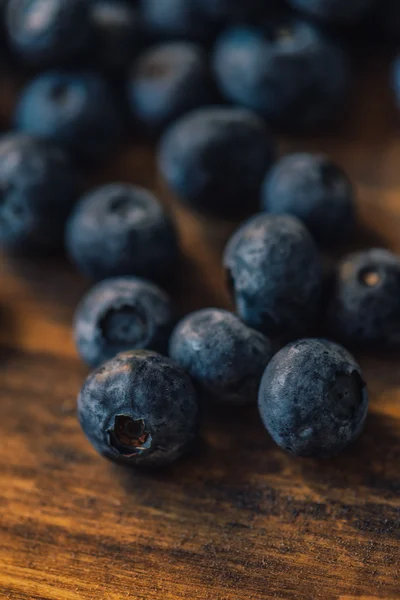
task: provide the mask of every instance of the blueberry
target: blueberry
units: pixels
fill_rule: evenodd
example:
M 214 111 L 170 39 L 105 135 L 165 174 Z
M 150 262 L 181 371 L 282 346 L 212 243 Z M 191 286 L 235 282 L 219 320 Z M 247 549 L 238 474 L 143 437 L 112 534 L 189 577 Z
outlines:
M 242 109 L 219 107 L 206 107 L 190 113 L 174 123 L 161 140 L 158 159 L 161 173 L 174 192 L 189 204 L 197 209 L 228 216 L 243 213 L 253 205 L 257 205 L 262 180 L 274 157 L 274 144 L 267 127 L 260 118 L 248 111 Z
M 94 190 L 84 197 L 76 207 L 67 224 L 66 241 L 69 254 L 80 270 L 89 277 L 98 280 L 121 275 L 134 275 L 152 280 L 166 279 L 176 267 L 178 252 L 176 232 L 171 220 L 157 200 L 151 193 L 139 187 L 122 183 L 116 183 L 103 186 Z
M 193 379 L 203 392 L 219 402 L 243 405 L 255 402 L 262 374 L 272 355 L 271 344 L 267 338 L 243 324 L 236 316 L 227 311 L 218 309 L 205 309 L 190 314 L 177 325 L 170 340 L 170 355 Z
M 133 118 L 147 131 L 157 133 L 173 121 L 187 112 L 191 110 L 213 102 L 214 98 L 214 91 L 208 64 L 207 54 L 201 47 L 193 43 L 183 42 L 176 42 L 161 45 L 151 48 L 143 53 L 134 65 L 128 85 L 129 104 Z
M 275 355 L 265 370 L 260 386 L 258 402 L 260 414 L 264 425 L 274 440 L 279 446 L 293 455 L 320 458 L 329 458 L 339 453 L 361 433 L 368 412 L 368 395 L 360 368 L 350 353 L 343 347 L 325 340 L 315 339 L 303 339 L 288 345 Z
M 79 193 L 80 179 L 72 166 L 66 154 L 59 148 L 28 136 L 17 134 L 9 134 L 0 138 L 0 245 L 12 251 L 50 251 L 62 247 L 65 222 Z
M 215 35 L 216 30 L 216 26 L 207 16 L 202 9 L 200 0 L 141 0 L 141 10 L 145 24 L 150 34 L 154 37 L 170 39 L 181 39 L 206 42 L 212 40 Z
M 275 338 L 297 336 L 307 332 L 307 328 L 312 325 L 318 312 L 323 282 L 322 266 L 317 249 L 309 233 L 299 220 L 291 216 L 261 214 L 251 218 L 239 228 L 228 243 L 224 256 L 224 263 L 239 316 L 246 324 Z
M 166 353 L 170 334 L 173 327 L 173 312 L 171 302 L 167 294 L 154 284 L 142 279 L 127 276 L 109 279 L 97 284 L 88 292 L 79 305 L 75 314 L 74 325 L 74 337 L 79 354 L 88 365 L 95 367 L 121 352 L 134 349 L 146 349 Z
M 111 152 L 120 138 L 122 131 L 120 108 L 108 84 L 100 75 L 90 72 L 75 73 L 56 71 L 52 71 L 40 75 L 24 89 L 16 108 L 15 121 L 18 130 L 46 139 L 54 141 L 69 148 L 74 157 L 90 160 L 103 158 Z
M 216 78 L 221 91 L 229 100 L 259 113 L 271 123 L 279 127 L 290 130 L 304 130 L 311 129 L 334 119 L 343 107 L 347 99 L 349 88 L 349 63 L 347 55 L 340 47 L 329 40 L 317 28 L 298 20 L 281 20 L 266 23 L 264 27 L 237 26 L 230 28 L 221 34 L 216 44 L 213 61 Z
M 172 361 L 156 353 L 142 350 L 137 350 L 120 354 L 89 375 L 78 397 L 78 416 L 82 429 L 93 446 L 100 454 L 117 462 L 140 467 L 160 467 L 171 463 L 184 454 L 196 439 L 199 422 L 199 408 L 196 394 L 189 377 Z
M 400 347 L 400 259 L 389 251 L 381 249 L 372 249 L 367 251 L 348 255 L 338 265 L 334 279 L 328 311 L 328 322 L 333 335 L 339 339 L 350 344 L 377 347 Z
M 57 64 L 72 59 L 85 52 L 90 44 L 90 28 L 88 10 L 89 4 L 88 0 L 12 0 L 7 3 L 6 14 L 6 26 L 9 40 L 12 47 L 26 60 L 33 63 Z
M 289 4 L 294 8 L 303 11 L 309 15 L 323 20 L 337 22 L 350 22 L 361 18 L 366 15 L 373 4 L 375 0 L 288 0 Z
M 299 153 L 287 156 L 280 160 L 267 176 L 264 183 L 262 194 L 262 200 L 263 208 L 268 212 L 274 214 L 291 214 L 302 220 L 317 242 L 321 245 L 328 246 L 341 241 L 348 236 L 355 224 L 355 208 L 353 188 L 346 174 L 327 157 L 320 154 Z
M 144 43 L 144 33 L 138 9 L 126 0 L 92 0 L 90 7 L 90 19 L 93 32 L 94 44 L 94 52 L 97 64 L 107 72 L 115 72 L 122 71 L 128 67 L 133 58 L 141 49 Z

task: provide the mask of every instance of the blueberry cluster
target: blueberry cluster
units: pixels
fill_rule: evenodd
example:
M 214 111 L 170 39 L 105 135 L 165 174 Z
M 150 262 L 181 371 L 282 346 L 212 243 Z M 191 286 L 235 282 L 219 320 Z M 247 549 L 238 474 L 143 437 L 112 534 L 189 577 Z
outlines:
M 93 369 L 78 397 L 78 416 L 84 432 L 99 454 L 129 465 L 156 467 L 169 464 L 187 451 L 197 439 L 203 402 L 219 403 L 226 406 L 258 405 L 262 423 L 278 445 L 294 455 L 327 458 L 340 452 L 361 433 L 368 409 L 368 397 L 362 373 L 351 353 L 327 337 L 354 347 L 400 347 L 400 258 L 383 249 L 371 249 L 343 257 L 327 275 L 322 253 L 350 238 L 357 225 L 355 190 L 345 171 L 324 154 L 301 152 L 278 157 L 276 133 L 310 132 L 339 120 L 351 92 L 352 62 L 345 32 L 367 29 L 371 22 L 386 40 L 400 36 L 400 3 L 395 0 L 46 0 L 3 0 L 0 5 L 3 52 L 36 73 L 17 98 L 12 131 L 0 137 L 0 244 L 7 252 L 52 253 L 63 247 L 81 274 L 96 282 L 76 308 L 73 333 L 80 357 Z M 173 194 L 189 208 L 227 219 L 248 215 L 227 243 L 222 261 L 236 314 L 220 308 L 208 308 L 186 315 L 178 315 L 172 298 L 160 287 L 179 276 L 179 234 L 174 218 L 152 192 L 127 182 L 113 182 L 85 191 L 81 170 L 114 158 L 129 130 L 138 136 L 158 137 L 156 158 L 160 174 Z M 400 106 L 400 57 L 393 64 L 392 85 L 396 102 Z

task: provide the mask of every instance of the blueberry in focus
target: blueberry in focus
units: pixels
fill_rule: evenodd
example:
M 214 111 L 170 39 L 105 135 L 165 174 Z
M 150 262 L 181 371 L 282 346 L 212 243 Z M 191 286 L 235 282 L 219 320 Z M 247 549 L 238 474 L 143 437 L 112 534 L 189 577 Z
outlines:
M 374 350 L 378 347 L 398 348 L 400 344 L 400 261 L 399 257 L 384 249 L 372 249 L 365 251 L 348 255 L 338 265 L 334 276 L 327 316 L 329 329 L 337 339 L 354 345 L 371 346 Z
M 141 49 L 144 43 L 144 36 L 143 27 L 138 8 L 127 0 L 92 0 L 90 4 L 90 11 L 89 16 L 92 29 L 93 44 L 95 61 L 99 67 L 108 72 L 119 72 L 128 68 L 132 60 Z
M 164 134 L 159 145 L 158 161 L 160 172 L 172 190 L 184 201 L 196 209 L 225 216 L 234 216 L 246 212 L 253 206 L 257 206 L 261 185 L 266 172 L 274 159 L 275 145 L 268 128 L 262 119 L 247 110 L 227 107 L 205 107 L 192 112 L 175 122 Z
M 271 343 L 265 336 L 249 328 L 230 312 L 218 309 L 205 309 L 190 314 L 179 323 L 172 334 L 170 342 L 170 355 L 192 378 L 202 391 L 218 402 L 243 405 L 255 402 L 262 374 L 272 355 Z
M 213 103 L 215 95 L 208 63 L 207 55 L 201 46 L 188 42 L 171 42 L 153 47 L 144 52 L 134 64 L 128 84 L 128 96 L 131 113 L 134 120 L 145 130 L 151 133 L 156 133 L 160 131 L 183 114 L 201 106 Z
M 216 31 L 216 25 L 207 15 L 202 9 L 200 0 L 140 0 L 140 8 L 143 19 L 148 32 L 154 39 L 181 39 L 202 42 L 209 42 L 214 38 Z
M 28 136 L 19 134 L 10 134 L 0 137 L 0 245 L 8 250 L 26 252 L 46 252 L 62 248 L 65 222 L 79 194 L 80 178 L 62 149 Z
M 360 368 L 350 353 L 341 346 L 322 339 L 303 339 L 290 344 L 277 353 L 266 368 L 260 385 L 258 401 L 260 415 L 264 425 L 276 443 L 282 448 L 293 455 L 318 458 L 329 458 L 341 452 L 361 433 L 368 411 L 368 396 L 366 386 Z
M 228 100 L 252 110 L 263 116 L 273 125 L 288 130 L 301 131 L 313 129 L 337 118 L 344 106 L 348 96 L 350 79 L 348 56 L 340 46 L 330 40 L 314 26 L 299 20 L 289 19 L 271 21 L 260 27 L 242 26 L 231 27 L 221 34 L 217 41 L 214 53 L 213 63 L 215 75 L 221 92 Z
M 103 281 L 94 286 L 85 296 L 76 310 L 74 321 L 74 337 L 79 354 L 88 365 L 94 367 L 122 352 L 135 349 L 146 349 L 166 353 L 170 334 L 174 323 L 173 311 L 171 301 L 167 294 L 157 286 L 143 279 L 126 276 Z
M 301 222 L 293 216 L 260 214 L 251 218 L 240 227 L 229 241 L 224 254 L 224 263 L 230 288 L 240 317 L 248 326 L 258 330 L 273 338 L 282 339 L 297 337 L 306 333 L 316 320 L 319 312 L 323 281 L 322 264 L 315 244 L 309 233 Z
M 290 214 L 295 216 L 303 222 L 319 244 L 325 246 L 329 246 L 339 242 L 346 238 L 352 230 L 355 224 L 355 206 L 353 189 L 349 179 L 345 173 L 327 157 L 321 154 L 299 153 L 286 156 L 277 163 L 270 171 L 265 180 L 262 191 L 262 206 L 268 213 L 277 214 Z
M 71 258 L 81 272 L 90 278 L 98 280 L 121 275 L 133 275 L 151 280 L 166 280 L 176 267 L 178 252 L 177 236 L 173 223 L 156 198 L 148 191 L 139 187 L 123 183 L 115 183 L 103 186 L 90 192 L 78 203 L 67 224 L 66 235 L 66 245 Z
M 122 134 L 121 110 L 112 90 L 105 79 L 93 72 L 75 72 L 51 71 L 38 76 L 24 89 L 16 107 L 15 124 L 18 130 L 64 145 L 77 160 L 82 158 L 88 161 L 105 158 L 115 148 Z
M 117 462 L 138 467 L 159 467 L 168 465 L 182 456 L 196 440 L 199 423 L 199 408 L 196 393 L 188 375 L 169 359 L 151 351 L 137 350 L 120 354 L 94 371 L 87 379 L 78 398 L 78 417 L 82 428 L 89 441 L 101 455 Z
M 365 16 L 372 7 L 375 0 L 288 0 L 289 4 L 294 8 L 304 12 L 313 17 L 323 20 L 335 22 L 352 22 Z
M 43 64 L 58 64 L 85 54 L 90 45 L 89 2 L 85 0 L 10 0 L 6 8 L 6 29 L 11 47 L 28 62 Z

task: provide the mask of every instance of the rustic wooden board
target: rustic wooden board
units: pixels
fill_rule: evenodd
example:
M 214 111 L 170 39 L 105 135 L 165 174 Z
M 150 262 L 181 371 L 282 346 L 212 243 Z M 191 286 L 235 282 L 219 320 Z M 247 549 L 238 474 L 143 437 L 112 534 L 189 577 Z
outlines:
M 268 598 L 301 599 L 400 599 L 400 374 L 397 357 L 359 357 L 370 386 L 372 409 L 364 435 L 348 453 L 333 461 L 294 460 L 277 449 L 260 426 L 255 409 L 207 414 L 197 452 L 164 472 L 147 474 L 116 467 L 97 456 L 83 437 L 75 417 L 75 397 L 87 371 L 76 356 L 72 342 L 70 323 L 74 307 L 87 285 L 64 260 L 19 260 L 3 257 L 0 294 L 0 597 L 21 600 L 123 600 L 259 600 Z M 366 71 L 343 130 L 319 139 L 282 140 L 282 150 L 303 148 L 325 150 L 345 166 L 357 185 L 362 224 L 375 233 L 355 240 L 355 244 L 382 243 L 400 252 L 400 134 L 389 95 L 385 91 L 387 74 L 379 67 L 375 78 Z M 233 225 L 199 219 L 162 194 L 176 212 L 186 261 L 175 296 L 182 311 L 209 305 L 228 306 L 220 260 L 221 249 Z M 93 181 L 122 179 L 157 188 L 151 149 L 130 147 Z M 2 113 L 9 114 L 18 85 L 2 83 Z

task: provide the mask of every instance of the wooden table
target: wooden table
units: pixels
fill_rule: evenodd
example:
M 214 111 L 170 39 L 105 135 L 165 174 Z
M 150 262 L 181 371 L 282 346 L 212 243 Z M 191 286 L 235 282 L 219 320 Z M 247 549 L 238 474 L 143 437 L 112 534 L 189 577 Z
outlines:
M 64 260 L 18 260 L 4 256 L 1 280 L 0 380 L 0 598 L 47 600 L 258 600 L 270 598 L 299 599 L 400 599 L 400 371 L 397 358 L 359 357 L 369 383 L 372 407 L 364 435 L 353 448 L 334 461 L 293 460 L 275 447 L 260 424 L 255 411 L 220 410 L 206 417 L 197 452 L 164 472 L 149 474 L 119 468 L 98 457 L 85 439 L 75 419 L 75 398 L 87 371 L 76 356 L 71 337 L 71 319 L 75 305 L 87 286 Z M 387 73 L 377 68 L 377 76 L 370 77 L 371 66 L 364 75 L 343 129 L 321 138 L 282 140 L 281 151 L 306 148 L 327 151 L 346 168 L 358 187 L 361 222 L 375 233 L 354 241 L 358 244 L 385 244 L 400 252 L 400 133 L 387 89 Z M 201 220 L 162 194 L 175 211 L 181 232 L 185 266 L 175 296 L 181 312 L 205 306 L 228 306 L 220 260 L 221 249 L 234 225 Z M 131 147 L 93 182 L 123 179 L 155 188 L 156 180 L 151 149 Z M 8 114 L 18 85 L 9 82 L 3 93 L 3 112 Z

